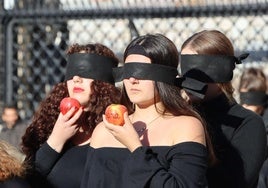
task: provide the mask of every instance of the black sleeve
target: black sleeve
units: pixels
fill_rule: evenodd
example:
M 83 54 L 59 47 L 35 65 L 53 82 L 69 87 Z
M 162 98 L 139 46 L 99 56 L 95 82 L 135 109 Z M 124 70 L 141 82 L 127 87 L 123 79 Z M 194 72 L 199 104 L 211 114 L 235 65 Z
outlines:
M 43 176 L 47 176 L 50 172 L 58 159 L 60 157 L 60 153 L 59 153 L 54 150 L 45 142 L 39 149 L 36 154 L 35 165 L 35 170 Z
M 258 116 L 254 114 L 246 119 L 245 120 L 241 126 L 234 135 L 232 139 L 232 143 L 233 145 L 238 151 L 241 155 L 243 162 L 245 179 L 245 183 L 247 187 L 251 187 L 255 184 L 258 179 L 259 173 L 266 156 L 266 133 L 264 123 L 262 119 Z
M 159 155 L 153 151 L 153 147 L 141 147 L 135 150 L 130 157 L 125 166 L 122 180 L 123 184 L 122 187 L 135 188 L 139 187 L 168 188 L 178 187 L 183 188 L 195 188 L 202 187 L 202 188 L 206 186 L 206 177 L 205 177 L 207 166 L 207 152 L 206 148 L 202 145 L 198 143 L 190 142 L 186 142 L 177 145 L 171 149 L 163 155 Z
M 266 161 L 264 163 L 260 172 L 258 183 L 258 184 L 257 188 L 267 188 L 268 186 L 268 159 L 266 159 Z
M 0 181 L 0 187 L 3 188 L 31 188 L 27 181 L 24 179 L 20 177 L 14 177 L 12 178 L 4 181 Z

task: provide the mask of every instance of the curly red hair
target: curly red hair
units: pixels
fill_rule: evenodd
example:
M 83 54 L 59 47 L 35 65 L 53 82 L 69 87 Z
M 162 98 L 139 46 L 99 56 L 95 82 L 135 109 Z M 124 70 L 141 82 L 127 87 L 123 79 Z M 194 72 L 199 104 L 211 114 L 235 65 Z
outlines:
M 59 106 L 60 102 L 63 98 L 68 96 L 68 91 L 66 82 L 62 82 L 55 85 L 49 95 L 41 102 L 39 107 L 35 114 L 34 113 L 33 119 L 22 138 L 22 150 L 26 155 L 26 159 L 30 161 L 34 160 L 35 154 L 41 145 L 47 140 L 53 129 L 55 123 L 57 119 L 60 112 Z M 109 104 L 114 103 L 119 103 L 120 99 L 120 90 L 113 85 L 105 82 L 93 80 L 91 87 L 92 92 L 90 96 L 89 107 L 89 112 L 84 113 L 85 120 L 91 131 L 92 132 L 96 125 L 102 121 L 102 114 L 104 114 L 106 108 Z M 110 49 L 105 46 L 101 44 L 92 44 L 82 45 L 74 44 L 67 50 L 67 54 L 77 53 L 81 52 L 88 53 L 93 53 L 101 55 L 112 58 L 117 62 L 119 62 L 115 55 Z

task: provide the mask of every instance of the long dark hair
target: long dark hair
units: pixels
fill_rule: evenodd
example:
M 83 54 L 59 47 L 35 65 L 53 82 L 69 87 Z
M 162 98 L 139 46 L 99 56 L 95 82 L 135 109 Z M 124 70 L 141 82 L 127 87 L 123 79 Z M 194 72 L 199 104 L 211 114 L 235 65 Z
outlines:
M 168 66 L 176 68 L 178 67 L 179 60 L 178 51 L 174 43 L 168 38 L 161 34 L 146 34 L 148 35 L 141 36 L 133 40 L 127 47 L 124 54 L 124 60 L 126 60 L 129 49 L 133 46 L 138 44 L 138 45 L 142 46 L 150 59 L 152 64 L 159 64 Z M 201 121 L 204 127 L 206 140 L 209 153 L 210 161 L 214 161 L 215 157 L 212 146 L 210 138 L 207 132 L 206 124 L 204 120 L 194 108 L 180 95 L 181 89 L 176 86 L 171 85 L 161 82 L 155 82 L 155 91 L 158 92 L 161 101 L 164 107 L 164 111 L 160 112 L 159 109 L 155 109 L 159 112 L 163 114 L 171 114 L 175 116 L 184 115 L 191 116 L 195 117 Z M 126 105 L 130 113 L 134 112 L 133 104 L 132 104 L 127 95 L 127 94 L 125 89 L 123 85 L 122 98 L 122 103 Z
M 159 64 L 177 68 L 179 59 L 178 51 L 174 43 L 168 38 L 161 34 L 146 34 L 148 35 L 141 36 L 133 40 L 127 47 L 124 54 L 124 61 L 127 57 L 128 51 L 133 46 L 138 44 L 143 47 L 151 61 L 152 64 Z M 180 88 L 161 82 L 155 82 L 155 90 L 159 93 L 160 99 L 164 106 L 165 111 L 161 113 L 170 113 L 174 115 L 189 115 L 194 116 L 201 120 L 203 120 L 200 117 L 185 100 L 181 97 L 180 92 Z M 123 87 L 123 92 L 122 94 L 124 103 L 130 108 L 130 111 L 133 111 L 132 104 L 129 99 Z

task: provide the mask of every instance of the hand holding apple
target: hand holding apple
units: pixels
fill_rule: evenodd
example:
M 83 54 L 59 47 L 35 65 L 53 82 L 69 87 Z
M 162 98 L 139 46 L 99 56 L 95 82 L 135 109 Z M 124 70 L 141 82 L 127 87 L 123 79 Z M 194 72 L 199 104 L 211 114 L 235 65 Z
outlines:
M 116 125 L 123 126 L 125 122 L 124 121 L 124 113 L 127 112 L 127 108 L 123 105 L 119 104 L 112 104 L 108 106 L 105 111 L 105 115 L 108 122 L 113 124 Z
M 113 135 L 115 139 L 125 146 L 132 152 L 142 145 L 140 138 L 127 113 L 127 109 L 125 106 L 118 104 L 112 104 L 106 108 L 105 115 L 105 117 L 103 114 L 105 128 Z
M 62 100 L 60 104 L 60 110 L 63 115 L 64 115 L 73 107 L 75 107 L 75 111 L 74 114 L 76 113 L 81 106 L 80 102 L 77 99 L 69 97 L 67 97 L 63 99 Z

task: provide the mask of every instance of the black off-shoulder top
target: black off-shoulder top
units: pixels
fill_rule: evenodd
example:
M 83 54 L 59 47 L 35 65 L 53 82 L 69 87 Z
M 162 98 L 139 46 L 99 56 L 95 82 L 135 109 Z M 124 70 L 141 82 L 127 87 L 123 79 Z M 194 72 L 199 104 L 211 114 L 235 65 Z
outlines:
M 194 142 L 184 142 L 171 146 L 161 146 L 141 147 L 137 148 L 132 154 L 127 148 L 118 148 L 106 147 L 94 149 L 90 148 L 90 152 L 88 152 L 84 174 L 82 179 L 81 188 L 148 188 L 165 188 L 179 187 L 182 188 L 200 188 L 206 187 L 207 183 L 206 184 L 207 156 L 207 150 L 204 145 Z

